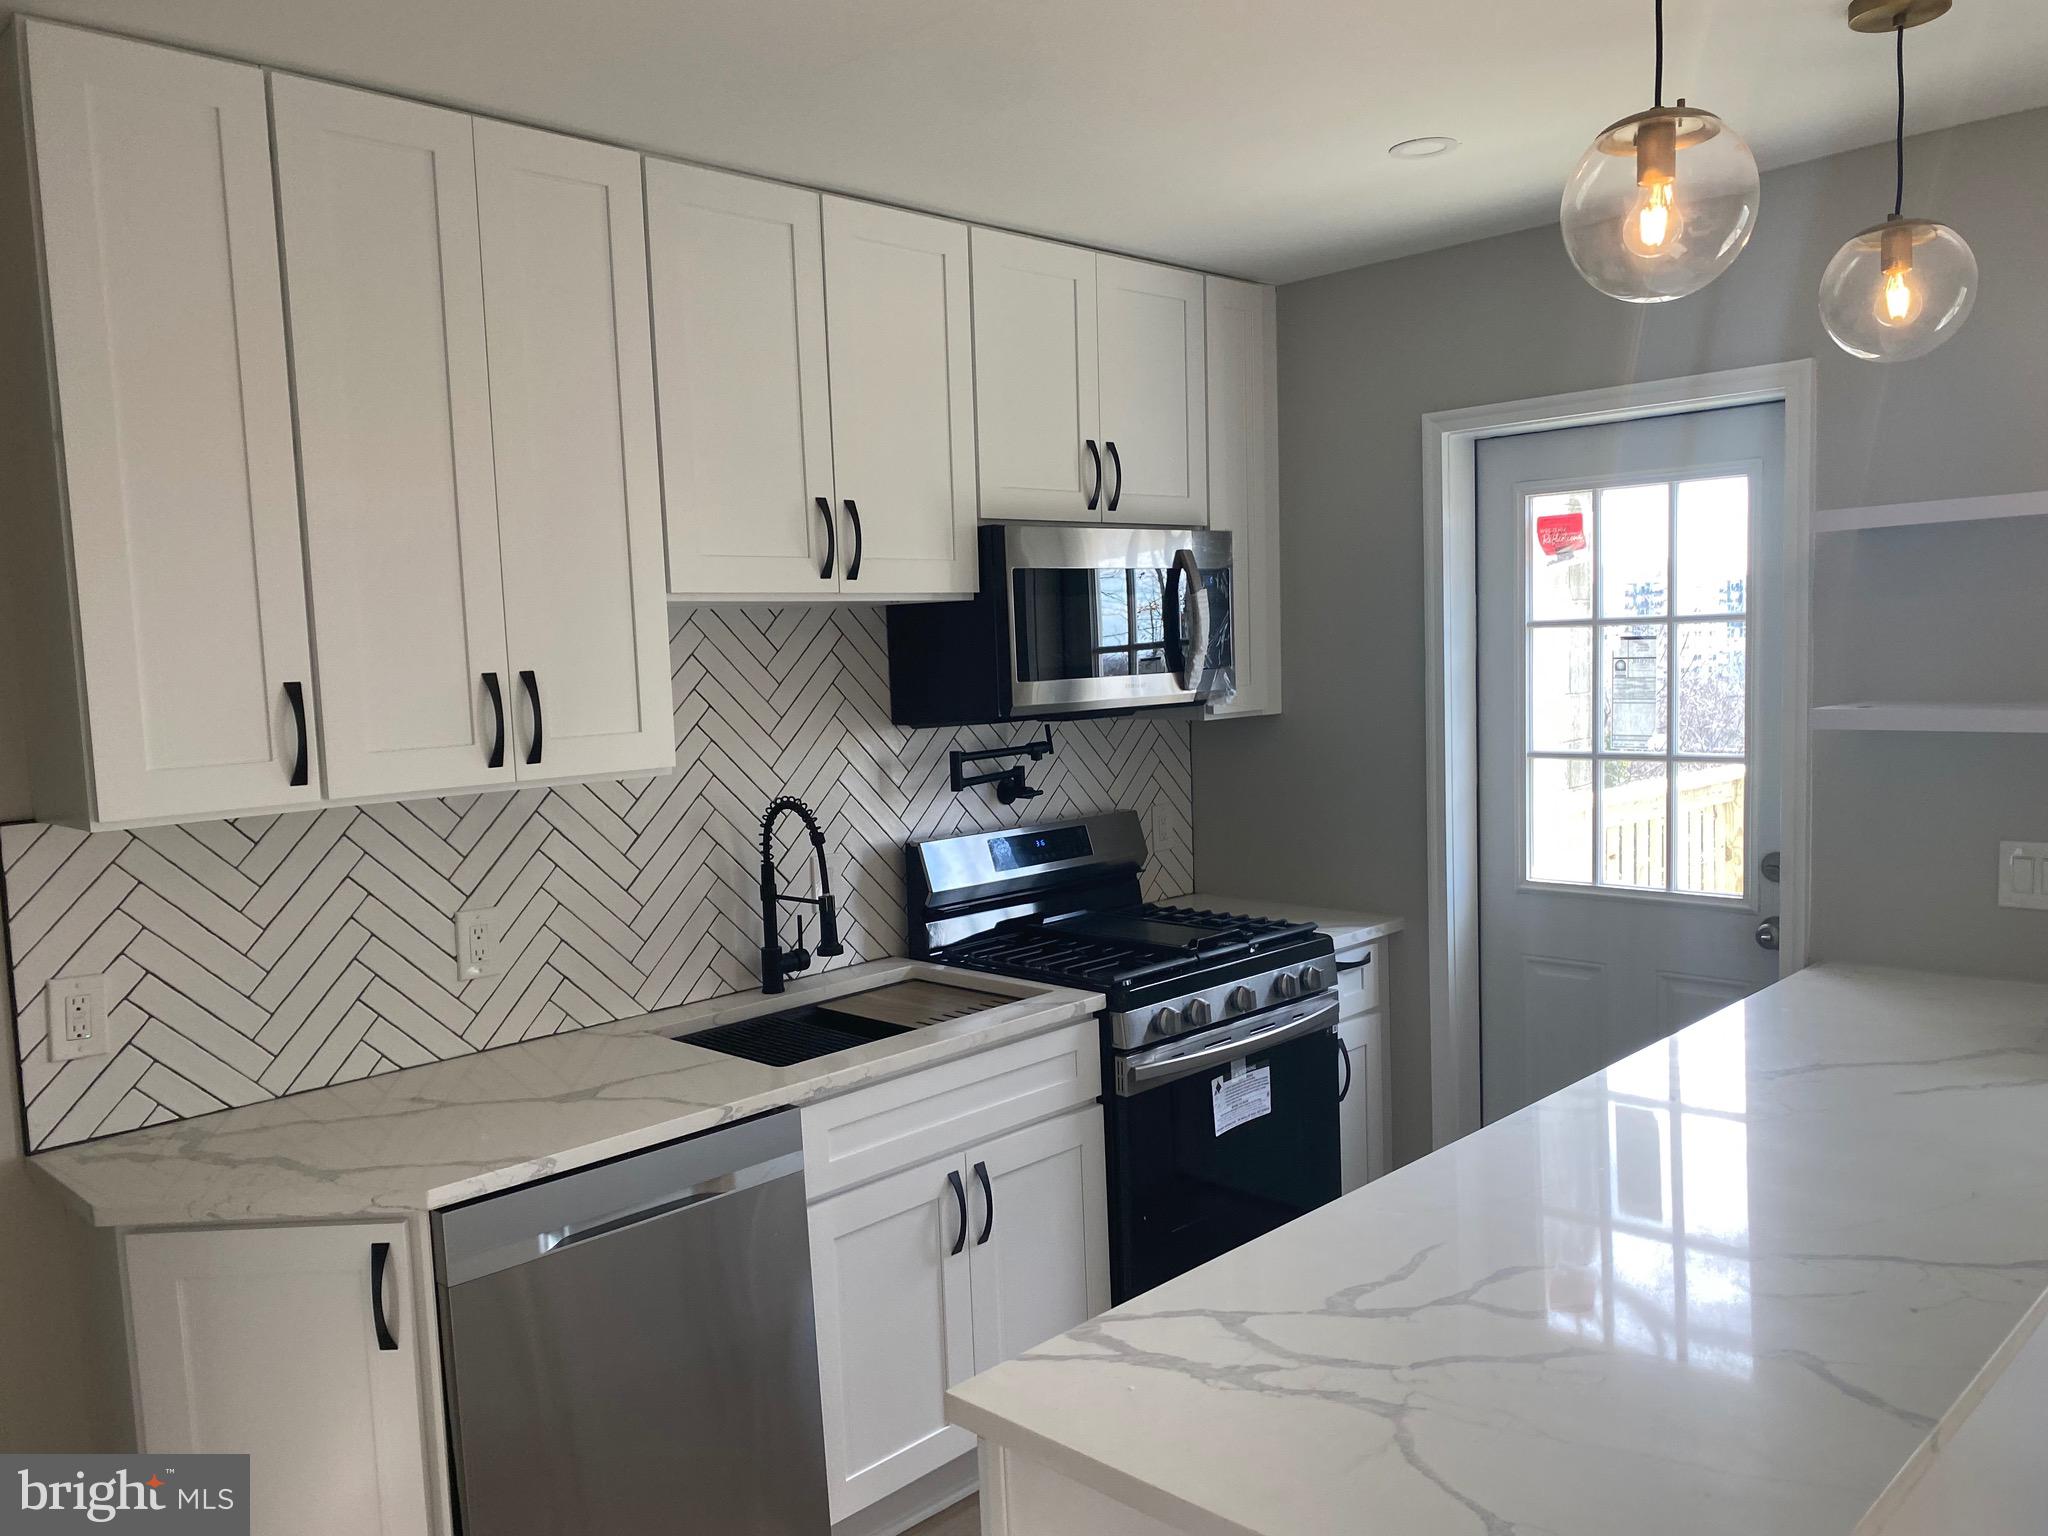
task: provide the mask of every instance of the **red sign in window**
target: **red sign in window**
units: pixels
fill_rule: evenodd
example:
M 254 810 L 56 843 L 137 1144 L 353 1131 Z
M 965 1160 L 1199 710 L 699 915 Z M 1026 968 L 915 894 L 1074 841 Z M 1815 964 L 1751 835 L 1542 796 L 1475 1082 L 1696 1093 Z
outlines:
M 1539 547 L 1546 556 L 1555 557 L 1587 548 L 1584 512 L 1573 511 L 1560 514 L 1539 516 L 1536 525 L 1536 536 Z

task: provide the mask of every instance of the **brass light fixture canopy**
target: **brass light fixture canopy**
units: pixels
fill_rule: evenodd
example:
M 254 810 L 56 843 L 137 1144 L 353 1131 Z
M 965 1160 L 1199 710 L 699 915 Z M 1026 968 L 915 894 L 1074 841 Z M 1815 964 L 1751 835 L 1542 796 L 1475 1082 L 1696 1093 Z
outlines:
M 1856 32 L 1878 34 L 1919 26 L 1947 14 L 1952 6 L 1952 0 L 1851 0 L 1848 11 L 1848 24 Z
M 1620 157 L 1636 156 L 1639 136 L 1647 126 L 1669 124 L 1673 149 L 1688 149 L 1716 137 L 1724 126 L 1719 118 L 1703 109 L 1691 106 L 1681 96 L 1674 107 L 1654 107 L 1619 120 L 1602 130 L 1594 144 L 1602 154 Z

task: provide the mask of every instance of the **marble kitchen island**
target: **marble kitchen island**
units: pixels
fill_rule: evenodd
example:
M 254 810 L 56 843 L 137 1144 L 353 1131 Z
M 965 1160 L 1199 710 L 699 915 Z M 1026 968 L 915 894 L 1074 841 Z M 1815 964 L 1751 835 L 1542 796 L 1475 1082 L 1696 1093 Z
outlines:
M 994 1536 L 1184 1532 L 1271 1536 L 1443 1536 L 1871 1532 L 1930 1458 L 1922 1447 L 1965 1394 L 1984 1391 L 2048 1284 L 2048 987 L 1872 969 L 1818 966 L 955 1389 L 950 1416 L 983 1438 L 985 1528 Z

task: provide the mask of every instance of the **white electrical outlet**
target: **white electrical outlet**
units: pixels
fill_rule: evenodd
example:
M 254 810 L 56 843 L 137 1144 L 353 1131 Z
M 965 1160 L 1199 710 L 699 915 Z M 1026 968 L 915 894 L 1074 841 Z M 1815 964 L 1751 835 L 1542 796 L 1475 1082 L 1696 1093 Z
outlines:
M 64 1061 L 107 1054 L 110 1044 L 102 976 L 90 976 L 55 978 L 47 984 L 48 1013 L 47 1036 L 51 1061 Z
M 2042 910 L 2048 910 L 2048 843 L 2001 842 L 1999 856 L 1999 905 L 2003 907 Z
M 494 908 L 459 913 L 455 919 L 458 979 L 464 981 L 502 974 L 504 970 L 498 946 L 499 914 Z

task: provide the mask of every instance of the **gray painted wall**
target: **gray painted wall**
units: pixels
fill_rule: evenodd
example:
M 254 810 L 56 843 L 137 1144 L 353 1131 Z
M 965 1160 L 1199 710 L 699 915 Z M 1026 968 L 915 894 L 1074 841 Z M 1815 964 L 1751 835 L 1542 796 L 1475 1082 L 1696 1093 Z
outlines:
M 1393 952 L 1395 1142 L 1403 1160 L 1429 1148 L 1420 417 L 1427 412 L 1806 357 L 1819 359 L 1817 498 L 1821 508 L 2048 489 L 2048 206 L 2040 166 L 2048 156 L 2048 111 L 2033 111 L 1912 140 L 1907 209 L 1954 223 L 1977 251 L 1985 286 L 1966 331 L 1931 357 L 1890 368 L 1853 361 L 1833 346 L 1816 317 L 1818 277 L 1839 243 L 1889 209 L 1890 151 L 1864 150 L 1767 175 L 1757 238 L 1732 270 L 1699 296 L 1645 309 L 1604 300 L 1575 275 L 1552 226 L 1292 285 L 1279 291 L 1281 480 L 1286 714 L 1276 719 L 1201 725 L 1194 734 L 1200 882 L 1208 888 L 1405 913 L 1412 924 Z M 2048 739 L 1862 738 L 1820 741 L 1815 752 L 1815 956 L 2048 979 L 2048 916 L 1997 909 L 1993 867 L 1999 838 L 2048 838 Z M 2048 523 L 1858 535 L 1822 540 L 1816 571 L 1816 701 L 1869 697 L 2048 698 Z

